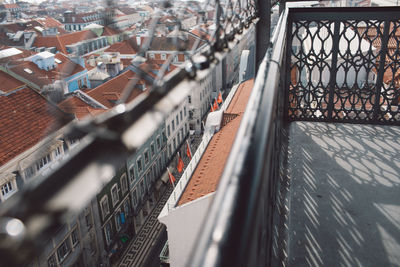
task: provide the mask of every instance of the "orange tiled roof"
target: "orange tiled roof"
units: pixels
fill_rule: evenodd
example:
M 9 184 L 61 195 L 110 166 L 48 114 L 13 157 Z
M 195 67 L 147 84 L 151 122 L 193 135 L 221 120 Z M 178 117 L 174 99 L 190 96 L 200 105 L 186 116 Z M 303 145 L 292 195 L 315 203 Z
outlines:
M 2 71 L 0 71 L 0 82 L 1 80 L 0 87 L 0 91 L 6 93 L 12 92 L 13 91 L 25 85 L 24 83 L 18 80 L 6 73 Z
M 16 156 L 30 148 L 50 134 L 60 128 L 65 123 L 65 119 L 70 120 L 65 114 L 45 100 L 42 96 L 29 87 L 24 87 L 19 90 L 7 95 L 0 96 L 0 104 L 1 108 L 0 113 L 0 165 L 3 165 Z
M 74 44 L 80 41 L 97 38 L 97 35 L 90 30 L 86 30 L 82 31 L 78 31 L 76 32 L 53 36 L 38 36 L 35 40 L 33 44 L 33 46 L 38 47 L 56 47 L 58 51 L 67 54 L 67 51 L 66 46 L 69 45 Z
M 218 183 L 223 171 L 231 149 L 244 112 L 253 87 L 254 80 L 252 79 L 241 83 L 227 110 L 227 114 L 235 114 L 237 115 L 224 126 L 212 137 L 189 182 L 179 200 L 177 206 L 182 205 L 189 202 L 213 192 L 217 189 Z
M 137 54 L 140 49 L 135 40 L 131 38 L 131 39 L 126 40 L 112 44 L 110 47 L 105 50 L 105 52 L 118 52 L 121 54 L 133 54 L 131 55 Z
M 54 57 L 62 62 L 60 64 L 56 64 L 56 68 L 52 70 L 47 71 L 39 68 L 36 64 L 30 61 L 21 62 L 21 63 L 15 66 L 10 68 L 11 71 L 21 76 L 35 84 L 41 87 L 45 85 L 53 83 L 56 80 L 60 80 L 68 77 L 80 72 L 84 70 L 84 68 L 78 64 L 75 63 L 61 53 L 57 53 Z M 23 70 L 27 68 L 34 73 L 30 74 Z
M 99 86 L 93 89 L 87 91 L 87 94 L 108 108 L 112 108 L 115 104 L 117 100 L 121 98 L 124 91 L 135 83 L 135 79 L 136 75 L 134 71 L 128 70 Z M 127 101 L 131 101 L 139 95 L 146 92 L 139 88 L 138 89 L 138 85 L 146 86 L 146 83 L 142 80 L 136 84 L 137 86 L 132 91 Z
M 72 114 L 77 118 L 80 119 L 90 115 L 96 115 L 104 112 L 108 110 L 105 109 L 95 108 L 83 101 L 78 97 L 77 96 L 73 96 L 61 102 L 58 106 L 60 109 L 67 113 Z
M 106 26 L 104 26 L 102 36 L 110 36 L 119 34 L 120 32 L 110 27 Z

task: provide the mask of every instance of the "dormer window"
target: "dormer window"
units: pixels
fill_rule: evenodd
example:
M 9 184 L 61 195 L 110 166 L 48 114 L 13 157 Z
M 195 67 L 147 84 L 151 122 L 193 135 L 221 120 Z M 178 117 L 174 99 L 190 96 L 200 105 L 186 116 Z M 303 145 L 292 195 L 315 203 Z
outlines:
M 166 60 L 166 54 L 161 54 L 161 58 L 162 60 Z
M 24 68 L 23 70 L 27 73 L 29 74 L 33 74 L 33 71 L 32 70 L 28 68 Z

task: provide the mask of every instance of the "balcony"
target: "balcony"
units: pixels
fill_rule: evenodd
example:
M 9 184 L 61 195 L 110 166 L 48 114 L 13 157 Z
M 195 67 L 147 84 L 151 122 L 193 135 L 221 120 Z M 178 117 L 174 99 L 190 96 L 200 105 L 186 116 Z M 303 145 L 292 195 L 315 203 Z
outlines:
M 398 162 L 400 145 L 399 84 L 398 80 L 400 8 L 309 8 L 283 10 L 270 41 L 262 38 L 269 35 L 261 31 L 271 25 L 263 19 L 267 9 L 260 7 L 256 54 L 266 54 L 258 68 L 256 81 L 218 188 L 187 266 L 275 266 L 398 265 L 400 261 L 400 212 L 399 187 L 400 167 Z M 237 60 L 239 41 L 250 40 L 254 32 L 253 13 L 249 12 L 244 21 L 239 21 L 248 29 L 232 30 L 221 39 L 217 28 L 202 61 L 195 58 L 187 68 L 156 80 L 148 95 L 130 104 L 120 104 L 108 113 L 79 125 L 72 125 L 69 139 L 82 138 L 82 146 L 50 175 L 33 184 L 28 185 L 1 209 L 1 225 L 26 226 L 14 236 L 3 226 L 0 253 L 7 266 L 21 266 L 20 261 L 33 258 L 32 247 L 40 248 L 57 225 L 62 224 L 69 215 L 76 214 L 110 181 L 121 161 L 136 151 L 172 111 L 187 97 L 189 92 L 199 84 L 195 77 L 210 75 L 212 69 L 222 62 L 236 70 L 222 75 L 229 85 L 239 76 Z M 239 43 L 252 51 L 253 41 Z M 162 254 L 167 261 L 166 246 Z
M 400 264 L 400 164 L 396 161 L 400 156 L 400 128 L 398 71 L 400 38 L 399 30 L 400 8 L 369 8 L 293 8 L 282 13 L 266 54 L 258 70 L 255 86 L 210 210 L 191 255 L 191 266 L 394 266 Z

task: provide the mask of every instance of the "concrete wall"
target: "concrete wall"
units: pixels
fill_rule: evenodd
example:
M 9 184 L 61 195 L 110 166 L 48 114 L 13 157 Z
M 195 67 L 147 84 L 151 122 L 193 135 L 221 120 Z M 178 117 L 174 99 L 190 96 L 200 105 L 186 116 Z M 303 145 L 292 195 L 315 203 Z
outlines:
M 197 236 L 203 220 L 206 215 L 211 202 L 214 196 L 214 192 L 201 198 L 195 200 L 170 211 L 168 215 L 159 219 L 167 228 L 169 249 L 170 265 L 172 267 L 181 267 L 190 266 L 188 261 L 191 250 L 197 239 Z

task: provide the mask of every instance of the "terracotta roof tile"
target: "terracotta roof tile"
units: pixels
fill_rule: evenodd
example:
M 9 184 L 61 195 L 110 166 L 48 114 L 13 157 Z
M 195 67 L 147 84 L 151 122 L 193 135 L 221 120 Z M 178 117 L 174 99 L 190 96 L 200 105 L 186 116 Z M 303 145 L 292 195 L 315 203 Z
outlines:
M 83 31 L 78 31 L 76 32 L 59 35 L 53 36 L 38 36 L 35 40 L 33 44 L 34 47 L 56 47 L 58 51 L 67 54 L 67 51 L 66 46 L 69 45 L 85 40 L 97 38 L 97 35 L 90 30 L 85 30 Z
M 129 54 L 133 55 L 137 54 L 140 49 L 139 45 L 136 42 L 136 40 L 131 38 L 131 39 L 126 40 L 112 44 L 110 47 L 105 50 L 105 52 L 118 52 L 121 54 Z
M 102 36 L 110 36 L 120 34 L 120 32 L 110 27 L 106 26 L 104 26 Z
M 19 90 L 7 95 L 0 96 L 0 104 L 1 108 L 0 113 L 0 165 L 4 164 L 19 154 L 33 146 L 51 133 L 63 126 L 70 118 L 64 113 L 57 108 L 50 104 L 40 95 L 28 87 L 24 87 Z
M 244 112 L 253 86 L 254 80 L 252 79 L 244 82 L 240 85 L 227 110 L 227 114 L 236 114 L 237 116 L 232 119 L 213 136 L 197 166 L 191 178 L 179 200 L 177 206 L 182 205 L 213 192 L 217 189 L 218 183 L 223 171 L 238 130 Z
M 93 89 L 87 91 L 87 94 L 108 108 L 112 108 L 120 98 L 125 90 L 134 84 L 136 75 L 134 71 L 128 70 L 99 86 Z M 139 95 L 145 92 L 137 86 L 149 86 L 142 80 L 137 83 L 135 89 L 131 93 L 127 101 L 131 101 Z
M 0 71 L 0 80 L 1 82 L 0 87 L 0 91 L 6 93 L 12 92 L 13 91 L 25 85 L 24 83 L 18 80 L 6 73 L 2 71 Z
M 77 96 L 73 96 L 61 102 L 58 106 L 60 109 L 67 113 L 72 114 L 78 119 L 82 119 L 88 116 L 96 115 L 104 112 L 108 110 L 105 109 L 95 108 L 83 101 L 78 97 Z
M 60 64 L 56 64 L 56 68 L 52 70 L 47 71 L 39 68 L 36 64 L 30 61 L 21 62 L 21 63 L 15 66 L 10 68 L 11 71 L 24 78 L 41 87 L 45 85 L 53 83 L 56 80 L 60 80 L 73 75 L 80 72 L 84 71 L 84 68 L 78 64 L 77 64 L 72 61 L 67 57 L 61 53 L 57 53 L 54 57 L 62 62 Z M 27 68 L 34 73 L 30 74 L 23 70 Z

